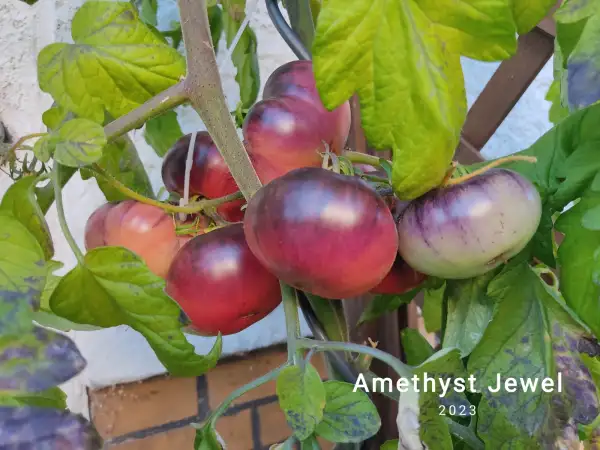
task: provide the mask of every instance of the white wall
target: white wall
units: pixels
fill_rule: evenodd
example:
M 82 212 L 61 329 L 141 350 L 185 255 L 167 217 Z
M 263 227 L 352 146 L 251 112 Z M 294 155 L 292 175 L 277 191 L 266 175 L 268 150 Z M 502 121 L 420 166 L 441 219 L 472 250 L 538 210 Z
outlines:
M 40 115 L 51 105 L 51 99 L 39 90 L 36 79 L 36 54 L 47 44 L 57 41 L 70 41 L 69 21 L 81 0 L 40 0 L 35 6 L 31 7 L 17 0 L 0 0 L 0 119 L 7 127 L 13 137 L 44 130 Z M 78 378 L 64 386 L 69 395 L 71 409 L 86 413 L 85 386 L 103 386 L 118 382 L 140 379 L 164 372 L 164 369 L 140 335 L 127 327 L 117 327 L 95 332 L 73 332 L 73 336 L 88 363 L 88 367 Z M 486 157 L 494 157 L 515 152 L 533 143 L 550 125 L 547 120 L 548 105 L 543 99 L 552 78 L 552 71 L 549 63 L 483 151 Z M 257 34 L 262 82 L 278 65 L 295 58 L 271 24 L 262 0 L 248 0 L 250 7 L 260 2 L 250 23 Z M 83 181 L 76 175 L 69 183 L 64 193 L 67 219 L 79 245 L 83 247 L 83 231 L 87 218 L 104 200 L 94 181 Z M 278 309 L 266 319 L 241 333 L 224 338 L 224 353 L 229 354 L 267 346 L 285 339 L 282 310 Z M 464 65 L 469 103 L 471 104 L 493 73 L 497 65 L 465 61 Z M 138 132 L 132 135 L 155 188 L 160 188 L 160 160 Z M 47 215 L 56 245 L 56 257 L 65 263 L 67 269 L 74 266 L 75 260 L 59 230 L 55 208 Z M 234 78 L 235 70 L 230 61 L 223 61 L 222 55 L 219 61 L 229 105 L 234 108 L 239 97 Z M 201 122 L 190 108 L 180 108 L 178 112 L 183 131 L 187 133 L 202 128 Z M 159 9 L 160 26 L 166 26 L 178 16 L 174 0 L 164 0 Z M 199 352 L 207 352 L 212 344 L 212 340 L 198 337 L 189 337 Z M 0 173 L 0 193 L 5 190 L 11 181 Z M 302 331 L 307 332 L 306 324 Z

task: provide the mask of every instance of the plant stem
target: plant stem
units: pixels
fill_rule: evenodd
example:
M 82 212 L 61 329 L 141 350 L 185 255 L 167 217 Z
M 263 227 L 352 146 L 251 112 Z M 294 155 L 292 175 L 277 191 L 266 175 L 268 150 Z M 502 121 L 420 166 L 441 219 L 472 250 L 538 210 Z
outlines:
M 342 156 L 343 156 L 353 163 L 360 164 L 366 164 L 377 167 L 381 166 L 380 159 L 382 158 L 364 153 L 361 153 L 353 151 L 345 151 Z
M 99 166 L 94 164 L 88 169 L 101 176 L 117 190 L 126 196 L 134 200 L 157 207 L 172 213 L 179 213 L 192 214 L 197 213 L 209 208 L 213 208 L 225 203 L 243 198 L 242 194 L 239 191 L 217 199 L 201 200 L 186 206 L 179 206 L 166 203 L 146 197 L 134 191 L 123 184 Z
M 533 163 L 537 162 L 537 158 L 529 156 L 516 155 L 513 155 L 501 158 L 500 158 L 490 162 L 490 163 L 468 174 L 461 177 L 445 179 L 441 187 L 456 185 L 467 181 L 479 175 L 480 175 L 493 168 L 506 163 L 516 161 L 522 161 L 526 162 Z
M 287 363 L 254 380 L 247 384 L 233 391 L 219 406 L 211 415 L 208 421 L 213 427 L 219 417 L 226 412 L 232 402 L 246 393 L 276 378 L 282 370 L 289 366 Z
M 411 368 L 390 354 L 375 348 L 363 345 L 343 342 L 325 341 L 318 341 L 306 338 L 297 338 L 296 343 L 299 348 L 314 349 L 317 351 L 325 351 L 332 350 L 353 352 L 363 354 L 367 354 L 389 365 L 400 377 L 409 378 L 413 376 Z
M 52 170 L 52 182 L 54 189 L 57 213 L 60 226 L 65 238 L 80 265 L 84 265 L 84 256 L 81 250 L 78 246 L 68 227 L 66 220 L 64 211 L 60 180 L 60 174 L 57 165 Z
M 298 306 L 295 289 L 281 281 L 280 282 L 281 290 L 285 316 L 287 336 L 288 359 L 288 363 L 298 364 L 299 360 L 296 342 L 299 337 L 299 323 Z
M 148 120 L 183 104 L 188 100 L 185 92 L 184 81 L 180 81 L 133 110 L 127 114 L 116 119 L 105 126 L 104 130 L 108 141 L 110 141 L 132 130 L 140 127 Z
M 224 159 L 241 191 L 246 199 L 250 199 L 261 187 L 261 183 L 254 169 L 247 153 L 237 134 L 236 128 L 225 100 L 221 81 L 212 43 L 206 8 L 206 0 L 178 0 L 182 31 L 185 47 L 188 66 L 188 72 L 185 82 L 185 92 L 195 110 L 199 114 L 214 142 Z

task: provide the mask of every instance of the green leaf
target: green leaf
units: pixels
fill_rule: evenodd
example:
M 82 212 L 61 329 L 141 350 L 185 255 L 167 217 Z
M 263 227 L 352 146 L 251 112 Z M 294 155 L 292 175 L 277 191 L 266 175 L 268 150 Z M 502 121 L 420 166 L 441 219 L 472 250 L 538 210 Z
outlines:
M 358 321 L 357 325 L 373 320 L 387 313 L 395 311 L 403 305 L 410 303 L 421 290 L 417 288 L 409 291 L 403 294 L 397 295 L 379 294 L 375 296 L 362 313 Z
M 303 440 L 309 437 L 323 418 L 323 413 L 326 402 L 326 390 L 318 372 L 312 365 L 308 364 L 303 368 L 296 366 L 291 366 L 283 369 L 276 381 L 276 391 L 280 406 L 286 417 L 286 421 L 298 439 Z
M 153 26 L 157 26 L 157 22 L 158 0 L 141 0 L 141 4 L 139 8 L 140 13 L 140 17 L 145 23 Z
M 177 82 L 185 73 L 185 62 L 182 56 L 153 33 L 138 17 L 135 9 L 129 2 L 88 1 L 78 10 L 73 19 L 71 27 L 74 44 L 55 43 L 43 48 L 38 57 L 38 79 L 42 90 L 50 94 L 61 107 L 73 112 L 78 116 L 103 124 L 106 109 L 112 117 L 120 117 Z
M 319 443 L 314 435 L 310 435 L 307 439 L 301 441 L 300 446 L 300 450 L 321 450 L 321 447 Z
M 47 272 L 43 250 L 37 240 L 20 221 L 11 214 L 0 210 L 0 228 L 2 232 L 0 242 L 0 330 L 4 333 L 16 333 L 25 324 L 31 325 L 30 316 L 31 309 L 39 306 L 40 296 L 44 286 Z
M 481 391 L 483 397 L 479 405 L 477 429 L 487 448 L 502 448 L 509 443 L 514 448 L 531 450 L 553 448 L 574 448 L 579 442 L 573 431 L 580 425 L 589 424 L 598 415 L 598 397 L 589 372 L 581 360 L 580 352 L 598 354 L 599 347 L 564 308 L 562 301 L 526 262 L 508 265 L 488 286 L 488 295 L 499 304 L 497 311 L 480 342 L 469 357 L 468 370 L 476 378 L 476 388 Z M 512 376 L 518 381 L 514 393 L 504 389 L 495 393 L 498 375 L 504 380 Z M 553 379 L 555 392 L 542 392 L 542 381 L 546 378 Z M 520 384 L 519 378 L 530 383 L 527 390 Z M 558 392 L 559 372 L 562 379 L 561 386 L 562 392 Z M 535 392 L 532 391 L 532 383 L 537 383 Z
M 4 333 L 0 336 L 0 391 L 21 391 L 38 392 L 46 390 L 67 381 L 79 373 L 85 367 L 86 363 L 73 342 L 68 337 L 40 327 L 32 327 L 30 322 L 29 326 L 10 334 Z
M 558 250 L 558 255 L 560 266 L 560 286 L 566 302 L 591 329 L 596 336 L 600 336 L 600 319 L 597 300 L 600 295 L 600 286 L 598 282 L 600 278 L 600 231 L 592 229 L 593 225 L 600 227 L 599 219 L 593 220 L 588 214 L 600 207 L 600 191 L 590 188 L 579 202 L 559 217 L 556 224 L 556 228 L 566 235 Z
M 512 8 L 515 21 L 517 25 L 517 31 L 520 35 L 528 32 L 532 29 L 547 15 L 552 7 L 556 4 L 556 0 L 512 0 Z
M 218 439 L 215 431 L 209 423 L 203 427 L 199 429 L 197 429 L 194 444 L 194 450 L 222 450 L 223 448 L 220 443 Z
M 434 288 L 429 288 L 424 290 L 423 317 L 426 331 L 430 333 L 438 332 L 442 327 L 443 303 L 446 286 L 443 283 L 440 287 Z
M 545 207 L 553 211 L 561 211 L 567 204 L 581 196 L 600 168 L 600 161 L 597 157 L 596 149 L 600 143 L 600 129 L 597 125 L 600 120 L 600 105 L 595 105 L 574 113 L 560 123 L 545 134 L 529 148 L 517 154 L 535 156 L 538 161 L 534 164 L 523 162 L 513 162 L 503 167 L 519 172 L 535 184 L 540 192 Z
M 223 13 L 220 7 L 216 5 L 207 8 L 207 13 L 208 15 L 212 41 L 214 50 L 216 55 L 218 52 L 220 39 L 223 32 L 224 25 L 223 20 Z
M 401 336 L 402 348 L 406 357 L 406 362 L 410 365 L 418 365 L 422 363 L 435 353 L 435 352 L 431 345 L 418 330 L 410 328 L 406 328 L 401 331 Z
M 322 420 L 315 429 L 315 433 L 331 442 L 344 443 L 363 442 L 377 433 L 381 425 L 381 421 L 376 408 L 366 393 L 359 389 L 354 392 L 354 384 L 338 381 L 326 381 L 324 384 L 326 396 L 326 401 Z
M 434 354 L 422 364 L 414 369 L 414 374 L 417 378 L 416 387 L 411 379 L 406 392 L 401 392 L 398 407 L 397 425 L 401 442 L 408 448 L 422 449 L 427 448 L 445 450 L 453 450 L 452 441 L 447 423 L 440 414 L 439 404 L 452 405 L 460 411 L 461 404 L 465 409 L 470 405 L 463 394 L 453 391 L 451 386 L 445 396 L 440 390 L 440 385 L 437 380 L 457 377 L 466 378 L 464 369 L 458 349 L 443 349 Z M 436 386 L 432 389 L 431 381 L 425 380 L 434 380 Z
M 552 123 L 556 125 L 568 116 L 570 112 L 566 106 L 563 106 L 561 99 L 561 85 L 559 80 L 554 80 L 550 86 L 546 96 L 545 100 L 551 103 L 549 114 L 549 119 Z
M 500 270 L 496 269 L 478 277 L 462 280 L 448 280 L 445 294 L 447 303 L 446 324 L 443 342 L 444 347 L 457 348 L 461 351 L 461 357 L 467 357 L 479 342 L 493 317 L 495 306 L 495 301 L 487 295 L 487 286 Z
M 563 2 L 559 9 L 555 12 L 554 17 L 556 21 L 563 23 L 571 23 L 580 21 L 600 11 L 600 6 L 595 0 L 568 0 Z
M 113 177 L 131 189 L 140 194 L 150 198 L 155 198 L 151 183 L 134 144 L 128 136 L 124 136 L 110 142 L 104 149 L 103 155 L 97 164 Z M 86 180 L 94 176 L 107 201 L 119 201 L 129 199 L 126 195 L 114 188 L 112 184 L 103 177 L 82 167 L 80 172 L 82 179 Z
M 333 300 L 327 299 L 308 293 L 304 293 L 308 300 L 317 318 L 322 325 L 329 341 L 349 342 L 349 337 L 348 328 L 343 309 L 343 304 L 338 300 Z
M 533 255 L 539 259 L 543 263 L 551 267 L 556 267 L 555 250 L 554 227 L 553 215 L 554 211 L 544 203 L 542 206 L 542 214 L 539 226 L 531 241 Z
M 45 125 L 51 130 L 58 128 L 68 117 L 68 111 L 61 107 L 54 104 L 52 107 L 45 111 L 42 115 L 42 120 Z
M 243 108 L 250 108 L 256 101 L 260 87 L 260 80 L 257 50 L 257 40 L 254 31 L 248 26 L 244 31 L 231 57 L 233 63 L 237 70 L 235 78 L 240 88 L 240 99 Z M 227 45 L 230 46 L 245 17 L 244 8 L 245 0 L 227 0 L 222 2 L 224 12 L 223 19 Z
M 85 265 L 79 265 L 63 277 L 51 296 L 50 305 L 53 312 L 73 322 L 104 327 L 127 325 L 139 332 L 145 337 L 161 362 L 171 374 L 178 376 L 197 376 L 214 367 L 221 353 L 222 342 L 219 336 L 211 352 L 205 356 L 196 355 L 193 347 L 185 338 L 179 321 L 180 307 L 164 293 L 164 281 L 150 271 L 137 255 L 121 247 L 100 247 L 85 254 Z
M 11 214 L 22 223 L 37 240 L 43 250 L 46 259 L 51 259 L 54 253 L 54 248 L 49 228 L 46 222 L 44 214 L 38 204 L 34 189 L 38 178 L 33 176 L 27 176 L 22 178 L 7 189 L 2 198 L 0 205 L 0 211 L 5 211 Z
M 88 165 L 101 159 L 103 147 L 108 143 L 102 126 L 89 120 L 83 119 L 73 119 L 63 124 L 53 135 L 55 141 L 54 154 L 54 159 L 61 164 L 70 167 L 79 167 Z
M 56 144 L 56 137 L 50 134 L 43 136 L 34 143 L 33 150 L 34 155 L 41 161 L 45 163 L 49 161 L 52 156 L 54 152 Z
M 600 100 L 600 89 L 598 86 L 600 79 L 600 45 L 598 42 L 598 37 L 600 33 L 600 8 L 596 13 L 585 20 L 585 26 L 579 26 L 576 24 L 559 26 L 557 33 L 560 33 L 565 28 L 570 27 L 571 31 L 580 34 L 577 42 L 572 51 L 568 56 L 564 54 L 567 71 L 568 102 L 571 109 L 579 109 L 593 104 Z
M 437 33 L 456 52 L 471 58 L 487 61 L 493 61 L 510 58 L 516 51 L 517 45 L 516 26 L 512 11 L 507 0 L 471 0 L 467 1 L 437 0 L 423 0 L 419 2 L 419 6 L 434 25 Z M 519 0 L 514 3 L 523 2 Z
M 420 2 L 402 2 L 382 0 L 330 0 L 324 3 L 319 17 L 313 51 L 314 66 L 318 90 L 326 107 L 335 108 L 357 93 L 360 99 L 362 122 L 369 144 L 378 149 L 393 148 L 393 186 L 399 198 L 410 201 L 439 184 L 446 174 L 458 143 L 461 128 L 466 116 L 466 102 L 463 77 L 458 54 L 452 53 L 443 40 L 433 30 L 435 25 L 420 8 Z
M 61 409 L 66 409 L 67 407 L 66 400 L 67 396 L 59 387 L 54 387 L 38 393 L 24 392 L 4 392 L 0 391 L 0 406 L 10 406 L 14 407 L 27 406 L 43 407 Z
M 384 443 L 380 448 L 380 450 L 398 450 L 399 446 L 399 440 L 397 439 L 393 440 L 389 440 Z
M 168 151 L 183 134 L 177 119 L 177 115 L 175 111 L 170 111 L 147 121 L 146 123 L 144 133 L 144 137 L 147 143 L 154 149 L 158 156 L 163 157 Z

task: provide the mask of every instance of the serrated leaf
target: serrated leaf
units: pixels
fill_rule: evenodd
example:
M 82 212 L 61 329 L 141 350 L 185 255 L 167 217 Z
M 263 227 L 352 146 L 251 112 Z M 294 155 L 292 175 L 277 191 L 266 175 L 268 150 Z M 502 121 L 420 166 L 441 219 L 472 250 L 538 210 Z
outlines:
M 556 21 L 564 23 L 570 23 L 579 21 L 588 17 L 599 11 L 600 11 L 600 6 L 595 0 L 567 0 L 562 3 L 559 9 L 555 12 L 554 17 Z
M 406 362 L 410 365 L 420 365 L 431 356 L 435 353 L 435 352 L 431 345 L 418 330 L 410 328 L 406 328 L 401 331 L 401 338 L 402 348 L 406 358 Z
M 164 293 L 164 280 L 153 274 L 137 255 L 121 247 L 100 247 L 85 254 L 85 264 L 76 267 L 63 277 L 51 296 L 50 303 L 51 311 L 73 322 L 104 327 L 126 325 L 143 334 L 161 362 L 171 374 L 179 376 L 197 376 L 214 367 L 221 353 L 222 341 L 220 335 L 211 351 L 206 357 L 195 354 L 194 348 L 186 339 L 181 329 L 180 317 L 180 307 Z
M 517 26 L 517 31 L 520 35 L 528 32 L 532 29 L 547 15 L 552 7 L 557 4 L 555 0 L 515 0 L 509 2 L 512 6 L 513 15 Z
M 359 325 L 365 322 L 373 320 L 385 314 L 396 310 L 403 305 L 410 303 L 415 297 L 419 293 L 420 289 L 414 289 L 403 294 L 397 295 L 379 294 L 374 296 L 373 300 L 369 302 L 365 309 L 362 313 L 357 323 Z
M 102 448 L 102 440 L 91 424 L 81 416 L 66 411 L 49 408 L 33 407 L 23 407 L 19 408 L 7 407 L 0 407 L 0 444 L 0 448 L 13 449 L 60 449 L 95 450 Z
M 103 124 L 105 110 L 113 117 L 120 117 L 177 82 L 185 73 L 185 62 L 182 56 L 153 33 L 138 17 L 135 8 L 129 2 L 88 1 L 76 13 L 71 24 L 73 44 L 55 43 L 43 48 L 38 57 L 38 79 L 42 90 L 50 94 L 61 107 L 74 112 L 78 116 Z
M 525 449 L 572 448 L 579 445 L 576 430 L 579 424 L 590 424 L 598 414 L 598 397 L 589 372 L 581 360 L 580 352 L 597 354 L 600 348 L 567 313 L 557 297 L 525 261 L 518 264 L 509 264 L 489 285 L 487 294 L 499 303 L 498 310 L 480 342 L 469 357 L 468 370 L 476 379 L 476 387 L 483 395 L 478 410 L 477 432 L 489 448 L 501 448 L 509 443 L 512 447 Z M 496 389 L 498 375 L 504 379 L 508 377 L 529 381 L 529 389 L 519 386 L 512 393 L 503 389 L 493 393 L 489 388 Z M 543 378 L 554 379 L 554 392 L 542 392 L 541 385 Z M 558 392 L 558 372 L 562 378 L 562 392 Z M 536 391 L 531 390 L 536 381 Z
M 16 332 L 25 324 L 30 324 L 30 318 L 31 308 L 35 309 L 39 306 L 40 296 L 44 287 L 47 272 L 43 250 L 34 236 L 15 217 L 0 210 L 0 281 L 0 330 L 6 334 Z
M 11 406 L 15 407 L 26 406 L 44 407 L 48 408 L 65 409 L 67 408 L 66 400 L 67 396 L 59 387 L 54 387 L 44 391 L 35 393 L 25 392 L 0 392 L 0 406 Z
M 79 373 L 85 367 L 86 363 L 74 343 L 66 336 L 38 327 L 33 327 L 30 333 L 0 334 L 0 391 L 23 391 L 38 392 L 46 390 L 67 381 Z M 26 327 L 24 331 L 29 331 Z
M 102 157 L 103 148 L 107 141 L 103 126 L 86 119 L 72 119 L 61 126 L 58 130 L 53 133 L 54 144 L 54 159 L 61 164 L 70 167 L 81 167 L 97 161 Z
M 316 369 L 308 363 L 304 368 L 297 366 L 291 366 L 282 370 L 276 381 L 276 392 L 279 400 L 279 404 L 285 415 L 288 424 L 298 439 L 303 440 L 307 438 L 314 432 L 316 427 L 322 419 L 326 400 L 326 391 L 320 376 Z
M 377 433 L 381 425 L 381 420 L 375 406 L 366 393 L 359 389 L 354 392 L 354 384 L 338 381 L 326 381 L 324 385 L 326 396 L 326 401 L 322 421 L 316 426 L 315 433 L 331 442 L 342 443 L 356 443 L 365 441 Z
M 495 310 L 495 301 L 487 295 L 487 288 L 490 282 L 500 270 L 496 269 L 478 277 L 462 280 L 450 280 L 446 282 L 447 287 L 445 293 L 447 306 L 445 331 L 443 341 L 444 347 L 459 348 L 462 357 L 467 357 L 479 342 L 492 318 Z
M 466 102 L 463 77 L 458 54 L 452 53 L 440 37 L 430 32 L 435 26 L 416 2 L 399 2 L 383 0 L 330 0 L 324 4 L 319 17 L 313 51 L 314 66 L 318 90 L 326 107 L 333 110 L 357 92 L 360 99 L 362 122 L 370 145 L 382 149 L 393 148 L 393 186 L 399 198 L 409 200 L 419 196 L 440 183 L 447 172 L 459 139 L 459 132 L 466 116 Z
M 260 87 L 260 80 L 257 51 L 257 40 L 254 31 L 247 26 L 238 42 L 236 47 L 231 56 L 232 61 L 237 70 L 235 78 L 240 88 L 240 99 L 242 108 L 250 108 L 256 101 Z M 227 0 L 222 3 L 224 13 L 222 17 L 223 25 L 228 46 L 230 46 L 245 17 L 244 6 L 246 0 Z
M 41 161 L 45 163 L 49 161 L 53 154 L 55 149 L 56 143 L 56 139 L 53 135 L 49 134 L 44 136 L 43 136 L 34 143 L 33 150 L 34 155 Z
M 120 182 L 136 192 L 149 198 L 155 198 L 151 183 L 147 173 L 140 159 L 136 148 L 131 140 L 128 136 L 124 136 L 110 142 L 104 149 L 102 157 L 97 163 L 102 169 Z M 115 202 L 125 200 L 129 198 L 115 187 L 103 177 L 83 167 L 80 172 L 82 179 L 86 180 L 94 176 L 107 201 Z
M 170 111 L 146 122 L 144 133 L 144 137 L 146 141 L 155 151 L 158 156 L 163 157 L 179 138 L 183 137 L 183 133 L 178 122 L 176 111 Z
M 426 331 L 432 333 L 441 330 L 442 326 L 443 305 L 444 293 L 447 285 L 443 284 L 437 288 L 429 288 L 424 290 L 423 317 Z
M 600 294 L 600 230 L 590 230 L 583 222 L 588 212 L 600 206 L 600 192 L 590 188 L 579 202 L 559 217 L 555 227 L 565 235 L 565 236 L 558 250 L 558 257 L 561 269 L 560 274 L 560 281 L 561 291 L 567 303 L 590 328 L 596 336 L 600 336 L 600 316 L 597 314 L 598 310 L 597 299 Z
M 43 250 L 46 259 L 51 259 L 54 253 L 54 248 L 49 228 L 46 222 L 45 217 L 37 201 L 34 190 L 38 178 L 34 176 L 26 176 L 13 184 L 6 190 L 0 204 L 0 209 L 11 214 L 20 221 L 37 240 Z

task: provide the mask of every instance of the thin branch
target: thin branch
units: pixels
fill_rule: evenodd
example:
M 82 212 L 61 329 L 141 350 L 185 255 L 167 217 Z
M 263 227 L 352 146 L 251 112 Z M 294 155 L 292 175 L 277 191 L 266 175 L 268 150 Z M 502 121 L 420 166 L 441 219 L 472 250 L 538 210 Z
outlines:
M 68 226 L 64 211 L 62 195 L 62 187 L 60 181 L 60 175 L 57 164 L 55 165 L 52 171 L 52 183 L 55 195 L 55 200 L 59 224 L 65 238 L 80 265 L 84 265 L 84 256 L 81 250 L 77 244 Z
M 104 130 L 108 140 L 110 141 L 132 130 L 140 127 L 148 120 L 181 105 L 187 101 L 184 85 L 184 81 L 180 81 L 133 110 L 126 115 L 122 116 L 106 125 Z
M 238 136 L 235 124 L 226 103 L 211 38 L 205 0 L 178 0 L 188 71 L 185 81 L 185 92 L 192 105 L 199 115 L 230 170 L 235 181 L 246 199 L 250 199 L 262 186 L 245 149 Z

